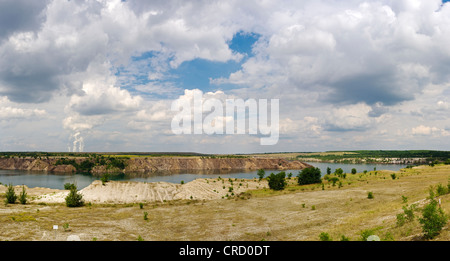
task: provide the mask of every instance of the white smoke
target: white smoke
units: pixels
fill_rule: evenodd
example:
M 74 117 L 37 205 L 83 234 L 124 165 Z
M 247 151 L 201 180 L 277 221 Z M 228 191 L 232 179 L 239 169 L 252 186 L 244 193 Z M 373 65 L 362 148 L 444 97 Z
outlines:
M 83 152 L 84 150 L 84 140 L 80 132 L 76 132 L 75 134 L 71 135 L 70 140 L 71 138 L 72 144 L 72 148 L 69 144 L 68 148 L 69 152 Z

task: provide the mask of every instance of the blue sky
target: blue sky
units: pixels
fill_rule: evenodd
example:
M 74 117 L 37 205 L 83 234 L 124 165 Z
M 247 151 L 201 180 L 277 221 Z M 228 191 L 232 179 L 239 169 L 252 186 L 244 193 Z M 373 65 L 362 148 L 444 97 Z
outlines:
M 0 2 L 0 138 L 0 151 L 34 150 L 55 151 L 189 151 L 209 153 L 231 153 L 376 149 L 448 149 L 450 132 L 450 78 L 448 74 L 450 67 L 450 4 L 439 0 L 427 0 L 271 1 L 183 1 L 177 4 L 165 1 L 52 1 L 5 0 Z M 201 90 L 205 97 L 224 101 L 229 98 L 254 99 L 279 99 L 279 143 L 262 147 L 259 135 L 175 135 L 170 129 L 175 113 L 170 106 L 176 99 L 192 103 L 193 95 Z
M 204 92 L 215 91 L 217 86 L 210 83 L 210 79 L 215 79 L 229 76 L 232 73 L 239 70 L 242 64 L 246 62 L 249 58 L 253 57 L 252 49 L 252 45 L 259 39 L 260 35 L 253 33 L 247 33 L 240 31 L 233 36 L 232 40 L 227 43 L 231 51 L 244 55 L 239 61 L 232 60 L 224 62 L 198 58 L 191 60 L 185 61 L 177 67 L 169 70 L 165 73 L 165 79 L 159 79 L 153 80 L 148 77 L 147 72 L 152 69 L 141 65 L 144 64 L 148 65 L 158 54 L 154 52 L 147 52 L 131 58 L 131 66 L 134 67 L 134 63 L 139 63 L 141 71 L 134 73 L 125 67 L 117 68 L 115 75 L 119 77 L 126 75 L 128 80 L 132 76 L 134 81 L 125 83 L 121 87 L 134 91 L 132 86 L 139 85 L 144 85 L 153 81 L 171 83 L 183 89 L 199 89 Z M 232 84 L 225 84 L 219 87 L 224 90 L 228 89 L 237 88 Z M 163 95 L 157 95 L 158 98 L 168 98 Z

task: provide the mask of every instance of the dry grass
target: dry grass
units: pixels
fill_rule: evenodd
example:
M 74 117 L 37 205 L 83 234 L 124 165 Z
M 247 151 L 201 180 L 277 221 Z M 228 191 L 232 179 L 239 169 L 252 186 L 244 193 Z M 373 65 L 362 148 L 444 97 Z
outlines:
M 62 204 L 54 204 L 0 205 L 0 240 L 65 240 L 68 235 L 76 234 L 83 240 L 106 240 L 135 241 L 139 236 L 145 240 L 302 240 L 307 241 L 318 240 L 320 232 L 326 232 L 336 241 L 343 235 L 353 240 L 359 240 L 362 230 L 371 230 L 382 239 L 402 241 L 422 239 L 421 227 L 417 220 L 400 227 L 396 225 L 396 215 L 402 212 L 402 196 L 408 197 L 408 204 L 418 203 L 420 207 L 428 195 L 429 188 L 440 183 L 446 186 L 450 177 L 450 166 L 441 166 L 407 169 L 396 173 L 398 179 L 392 180 L 390 171 L 384 171 L 350 174 L 342 180 L 342 187 L 334 186 L 325 182 L 323 191 L 321 185 L 297 186 L 293 177 L 289 182 L 289 186 L 284 191 L 273 191 L 266 188 L 247 192 L 232 199 L 208 200 L 183 200 L 144 204 L 142 210 L 138 204 L 93 204 L 78 208 L 68 208 Z M 450 194 L 440 196 L 443 210 L 450 215 Z M 450 232 L 448 224 L 435 240 L 450 240 Z M 64 223 L 69 223 L 70 231 L 65 232 L 62 227 Z M 369 191 L 373 192 L 374 198 L 368 200 L 367 195 Z M 59 225 L 59 231 L 53 231 L 52 225 Z M 144 221 L 144 212 L 148 213 L 148 219 Z M 3 192 L 0 197 L 3 203 L 4 197 Z

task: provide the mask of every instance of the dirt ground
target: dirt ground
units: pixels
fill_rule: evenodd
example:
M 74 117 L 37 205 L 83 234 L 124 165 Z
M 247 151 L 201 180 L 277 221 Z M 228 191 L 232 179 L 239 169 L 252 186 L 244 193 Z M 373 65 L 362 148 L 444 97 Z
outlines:
M 395 172 L 396 178 L 392 178 L 393 171 L 373 171 L 366 173 L 349 174 L 334 186 L 325 180 L 323 188 L 321 184 L 298 186 L 295 178 L 288 179 L 289 185 L 282 191 L 274 191 L 267 188 L 267 181 L 250 180 L 200 179 L 185 184 L 145 183 L 138 184 L 115 182 L 107 183 L 104 187 L 99 180 L 81 191 L 86 202 L 85 206 L 77 208 L 66 207 L 63 200 L 68 191 L 39 188 L 26 188 L 30 203 L 24 205 L 18 204 L 0 204 L 0 240 L 19 241 L 43 241 L 66 240 L 69 235 L 77 235 L 82 241 L 134 241 L 138 240 L 153 241 L 179 240 L 194 241 L 261 240 L 278 241 L 317 241 L 321 233 L 328 233 L 333 240 L 340 240 L 343 236 L 351 240 L 360 240 L 362 232 L 369 231 L 384 240 L 406 241 L 423 240 L 421 227 L 416 218 L 422 214 L 417 210 L 415 220 L 402 226 L 396 225 L 396 215 L 403 212 L 402 206 L 416 204 L 418 209 L 425 204 L 431 185 L 434 189 L 438 183 L 447 186 L 450 176 L 450 166 L 441 165 L 433 167 L 421 167 Z M 442 209 L 450 215 L 450 193 L 439 197 Z M 450 240 L 450 231 L 448 223 L 435 240 L 446 241 Z M 0 199 L 4 203 L 6 186 L 0 186 Z M 368 199 L 368 192 L 372 192 L 374 199 Z M 21 192 L 21 187 L 16 187 L 17 194 Z M 53 225 L 58 225 L 58 229 L 54 230 Z

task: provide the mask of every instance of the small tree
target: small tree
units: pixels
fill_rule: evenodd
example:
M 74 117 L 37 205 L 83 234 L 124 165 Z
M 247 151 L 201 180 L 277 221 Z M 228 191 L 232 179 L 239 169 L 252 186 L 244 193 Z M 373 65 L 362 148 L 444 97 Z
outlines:
M 65 183 L 64 185 L 64 189 L 67 190 L 69 190 L 75 186 L 74 184 L 70 183 Z
M 271 173 L 268 177 L 268 184 L 270 189 L 277 190 L 282 190 L 286 187 L 285 175 L 286 177 L 285 172 L 281 172 L 277 174 Z
M 331 168 L 329 167 L 327 167 L 327 173 L 328 175 L 331 174 Z
M 105 185 L 105 183 L 109 182 L 110 178 L 110 174 L 108 173 L 104 173 L 101 178 L 102 185 Z
M 257 174 L 259 178 L 259 180 L 262 180 L 264 178 L 265 174 L 265 173 L 264 169 L 259 169 L 257 172 Z
M 301 185 L 312 184 L 316 183 L 320 183 L 322 182 L 321 177 L 321 170 L 318 168 L 311 167 L 303 169 L 300 173 L 299 171 L 298 178 L 298 184 Z
M 356 174 L 357 172 L 356 168 L 352 168 L 351 172 L 352 174 Z
M 68 207 L 80 207 L 84 205 L 84 200 L 82 199 L 82 195 L 78 193 L 76 185 L 74 185 L 74 186 L 70 188 L 70 191 L 67 197 L 65 199 L 67 208 Z
M 22 191 L 20 195 L 19 196 L 19 202 L 22 204 L 26 204 L 27 202 L 27 194 L 25 190 L 25 188 L 26 187 L 22 186 Z
M 336 182 L 340 181 L 339 180 L 339 178 L 335 177 L 333 177 L 328 180 L 331 182 L 332 182 L 332 186 L 335 186 Z
M 11 183 L 10 185 L 9 183 L 7 190 L 7 192 L 5 194 L 6 198 L 5 202 L 8 204 L 15 204 L 15 203 L 17 199 L 17 195 L 15 193 L 14 188 Z
M 425 206 L 422 211 L 422 217 L 418 219 L 421 225 L 422 223 L 422 230 L 426 239 L 431 239 L 437 236 L 445 225 L 447 223 L 448 217 L 441 208 L 438 208 L 438 203 L 433 197 L 430 201 L 430 203 Z M 432 196 L 430 192 L 430 197 Z
M 335 170 L 334 174 L 340 177 L 343 173 L 343 169 L 341 168 L 339 168 Z

